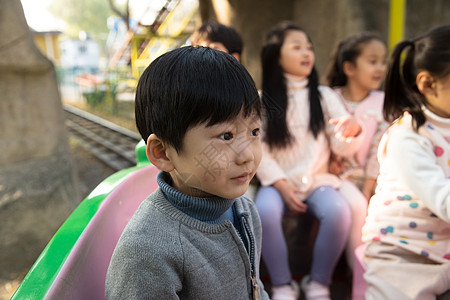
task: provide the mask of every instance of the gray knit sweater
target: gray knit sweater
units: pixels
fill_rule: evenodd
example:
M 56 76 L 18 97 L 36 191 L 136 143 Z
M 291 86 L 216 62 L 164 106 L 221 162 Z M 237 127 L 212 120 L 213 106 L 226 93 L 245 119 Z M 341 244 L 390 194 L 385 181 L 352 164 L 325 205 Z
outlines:
M 245 197 L 234 199 L 211 198 L 215 205 L 199 200 L 206 200 L 185 196 L 182 200 L 185 209 L 180 209 L 172 195 L 167 195 L 167 187 L 163 184 L 142 203 L 126 227 L 114 251 L 106 276 L 106 299 L 234 299 L 252 299 L 252 274 L 260 286 L 261 299 L 269 299 L 259 278 L 259 269 L 261 242 L 261 229 L 260 220 L 253 202 Z M 190 197 L 194 206 L 206 203 L 210 213 L 213 206 L 218 218 L 227 214 L 228 208 L 233 205 L 235 218 L 242 233 L 238 232 L 229 219 L 216 224 L 190 216 L 189 212 L 195 212 L 196 207 L 186 207 L 186 200 Z

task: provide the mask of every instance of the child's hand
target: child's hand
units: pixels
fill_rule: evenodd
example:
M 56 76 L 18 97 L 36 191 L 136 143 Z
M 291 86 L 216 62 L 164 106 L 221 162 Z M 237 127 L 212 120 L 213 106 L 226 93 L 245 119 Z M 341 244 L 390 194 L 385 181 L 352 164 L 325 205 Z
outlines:
M 329 123 L 333 125 L 336 125 L 334 129 L 337 138 L 347 138 L 354 137 L 360 134 L 361 130 L 361 127 L 357 120 L 352 116 L 348 115 L 349 116 L 345 116 L 335 119 L 331 119 L 330 118 Z
M 342 160 L 342 158 L 332 153 L 330 156 L 329 166 L 328 168 L 328 172 L 337 176 L 339 176 L 344 170 L 344 166 Z
M 285 203 L 288 207 L 291 210 L 298 213 L 302 213 L 306 212 L 307 208 L 307 205 L 299 199 L 298 195 L 303 193 L 302 192 L 302 191 L 297 188 L 293 185 L 284 179 L 280 180 L 278 180 L 273 186 L 280 192 Z

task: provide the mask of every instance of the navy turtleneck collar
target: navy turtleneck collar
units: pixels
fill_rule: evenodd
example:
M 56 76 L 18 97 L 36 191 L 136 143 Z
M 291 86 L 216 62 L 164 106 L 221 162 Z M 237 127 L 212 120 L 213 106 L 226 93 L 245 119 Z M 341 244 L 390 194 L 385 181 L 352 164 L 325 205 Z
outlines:
M 186 195 L 171 187 L 172 180 L 169 173 L 161 172 L 157 175 L 157 182 L 166 197 L 171 204 L 184 213 L 194 218 L 207 223 L 214 224 L 220 223 L 226 220 L 230 220 L 234 225 L 235 223 L 232 207 L 236 199 L 227 199 L 219 197 L 199 198 Z

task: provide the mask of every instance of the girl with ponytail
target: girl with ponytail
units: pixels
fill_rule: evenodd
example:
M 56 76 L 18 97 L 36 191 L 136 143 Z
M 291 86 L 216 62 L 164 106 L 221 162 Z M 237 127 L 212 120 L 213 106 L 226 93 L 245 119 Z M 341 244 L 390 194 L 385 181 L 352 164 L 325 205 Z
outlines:
M 383 112 L 385 119 L 394 122 L 383 137 L 378 150 L 380 169 L 376 191 L 369 204 L 368 215 L 363 231 L 363 239 L 366 243 L 365 260 L 367 267 L 365 278 L 368 284 L 366 299 L 449 299 L 450 293 L 450 275 L 450 25 L 435 28 L 415 39 L 402 41 L 394 49 L 389 64 L 385 87 L 385 97 Z

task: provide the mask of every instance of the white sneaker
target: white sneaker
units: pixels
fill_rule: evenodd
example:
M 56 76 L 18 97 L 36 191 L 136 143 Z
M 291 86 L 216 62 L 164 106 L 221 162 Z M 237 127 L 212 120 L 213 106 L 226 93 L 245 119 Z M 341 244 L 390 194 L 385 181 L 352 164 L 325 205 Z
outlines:
M 305 299 L 308 300 L 331 300 L 330 295 L 330 291 L 328 286 L 321 284 L 315 281 L 312 281 L 309 275 L 303 278 L 301 282 L 301 288 L 305 295 Z
M 272 300 L 298 300 L 300 293 L 300 289 L 298 283 L 294 281 L 291 281 L 291 283 L 286 285 L 272 287 Z

